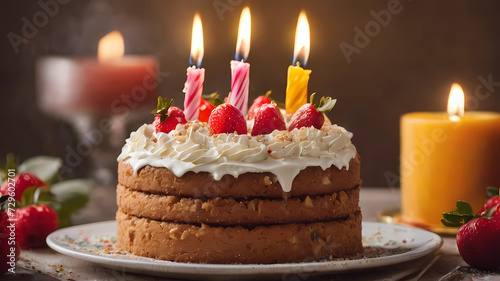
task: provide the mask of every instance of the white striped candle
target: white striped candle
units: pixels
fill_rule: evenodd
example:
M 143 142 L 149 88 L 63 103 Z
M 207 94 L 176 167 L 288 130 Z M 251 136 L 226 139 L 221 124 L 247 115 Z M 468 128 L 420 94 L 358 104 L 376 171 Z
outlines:
M 231 93 L 229 102 L 242 112 L 245 117 L 247 115 L 248 107 L 249 81 L 249 74 L 250 64 L 245 62 L 248 57 L 250 48 L 251 28 L 251 16 L 249 7 L 245 7 L 242 11 L 240 18 L 237 43 L 235 55 L 235 60 L 232 60 L 230 64 L 231 68 Z
M 184 106 L 184 113 L 187 121 L 193 121 L 198 120 L 199 112 L 203 89 L 203 84 L 205 76 L 205 68 L 197 68 L 194 66 L 187 69 L 187 79 L 183 91 L 185 93 Z
M 230 103 L 234 105 L 238 109 L 242 112 L 243 116 L 247 116 L 248 106 L 249 80 L 249 74 L 250 64 L 242 61 L 231 60 L 231 71 L 232 75 L 231 88 Z
M 203 30 L 200 16 L 197 13 L 194 17 L 192 34 L 191 49 L 189 64 L 193 66 L 187 68 L 187 79 L 184 86 L 183 92 L 185 93 L 184 106 L 184 113 L 187 121 L 193 121 L 198 120 L 203 89 L 203 85 L 205 74 L 205 69 L 200 67 L 204 55 L 203 38 Z

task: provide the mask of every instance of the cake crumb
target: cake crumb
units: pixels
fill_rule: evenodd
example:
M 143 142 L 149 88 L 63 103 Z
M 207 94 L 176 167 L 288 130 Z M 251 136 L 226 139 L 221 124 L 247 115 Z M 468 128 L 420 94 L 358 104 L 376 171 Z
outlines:
M 309 208 L 313 208 L 314 207 L 312 201 L 312 200 L 308 195 L 305 199 L 305 206 Z
M 331 182 L 329 178 L 325 176 L 322 178 L 322 182 L 324 186 L 325 185 L 331 184 Z
M 266 186 L 268 186 L 272 185 L 272 181 L 271 181 L 269 176 L 265 176 L 264 178 L 264 182 Z

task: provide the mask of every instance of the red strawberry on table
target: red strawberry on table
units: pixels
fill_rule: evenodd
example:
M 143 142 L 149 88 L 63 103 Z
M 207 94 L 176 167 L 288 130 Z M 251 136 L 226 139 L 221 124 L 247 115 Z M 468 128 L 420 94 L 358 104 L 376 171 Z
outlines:
M 252 120 L 256 117 L 257 113 L 262 105 L 266 104 L 270 104 L 272 101 L 273 100 L 269 99 L 269 95 L 271 94 L 271 91 L 269 91 L 264 95 L 260 96 L 256 98 L 251 106 L 248 111 L 247 118 L 247 120 Z
M 211 133 L 215 135 L 223 133 L 228 133 L 247 134 L 247 126 L 246 121 L 242 113 L 235 107 L 229 103 L 225 103 L 216 107 L 212 112 L 209 118 L 209 122 L 208 123 L 210 127 Z
M 17 224 L 16 222 L 16 240 L 21 248 L 22 249 L 44 247 L 46 244 L 45 240 L 48 235 L 49 234 L 57 229 L 58 225 L 58 218 L 57 213 L 47 205 L 41 204 L 39 205 L 34 205 L 18 208 L 16 211 Z
M 268 134 L 276 130 L 286 130 L 286 124 L 282 115 L 278 107 L 275 103 L 271 103 L 267 104 L 263 104 L 259 109 L 255 117 L 254 124 L 251 133 L 252 137 L 253 136 L 264 134 Z
M 3 211 L 0 210 L 0 233 L 7 231 L 8 221 L 9 218 L 7 213 Z
M 492 270 L 496 270 L 500 269 L 500 213 L 498 206 L 491 219 L 487 218 L 476 218 L 472 220 L 460 227 L 457 233 L 457 244 L 460 254 L 466 263 L 478 269 Z
M 10 234 L 10 230 L 11 229 L 7 228 L 8 224 L 8 216 L 6 212 L 0 210 L 0 275 L 6 272 L 14 265 L 18 258 L 20 252 L 18 244 L 13 240 L 9 240 Z M 13 247 L 14 251 L 11 251 Z
M 313 127 L 320 130 L 324 123 L 324 117 L 323 113 L 330 111 L 336 103 L 336 100 L 329 97 L 322 97 L 318 105 L 313 103 L 315 93 L 313 93 L 310 98 L 310 103 L 305 104 L 300 107 L 294 114 L 291 119 L 289 127 L 289 132 L 296 128 L 299 129 L 303 127 Z
M 22 194 L 27 188 L 34 187 L 40 187 L 47 188 L 47 185 L 37 177 L 35 175 L 28 173 L 24 173 L 17 175 L 13 178 L 14 182 L 10 181 L 10 185 L 12 188 L 12 183 L 14 183 L 14 196 L 13 196 L 16 200 L 21 201 Z M 9 195 L 9 181 L 5 181 L 0 190 L 1 195 Z
M 476 268 L 484 270 L 500 270 L 500 198 L 493 196 L 485 205 L 479 215 L 474 215 L 472 209 L 469 204 L 463 201 L 458 201 L 456 209 L 451 212 L 443 213 L 444 219 L 441 221 L 447 226 L 457 226 L 462 224 L 458 230 L 457 235 L 457 246 L 461 256 L 466 263 Z
M 187 123 L 185 116 L 183 111 L 177 107 L 171 105 L 174 100 L 161 99 L 163 98 L 159 97 L 157 106 L 156 110 L 152 110 L 152 114 L 155 114 L 155 119 L 153 123 L 156 129 L 157 134 L 159 132 L 168 133 L 176 128 L 177 124 L 183 124 Z

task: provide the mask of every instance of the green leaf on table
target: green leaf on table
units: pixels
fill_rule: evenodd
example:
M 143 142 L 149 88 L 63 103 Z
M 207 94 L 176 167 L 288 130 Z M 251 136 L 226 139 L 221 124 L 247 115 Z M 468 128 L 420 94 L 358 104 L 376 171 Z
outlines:
M 44 204 L 48 205 L 53 208 L 57 207 L 57 203 L 55 201 L 53 196 L 48 188 L 40 187 L 28 187 L 23 193 L 21 197 L 21 201 L 16 204 L 16 207 L 21 207 L 33 205 Z
M 91 187 L 93 183 L 92 180 L 87 180 L 78 179 L 76 180 L 69 180 L 62 182 L 56 183 L 51 187 L 51 191 L 55 199 L 59 205 L 56 210 L 59 216 L 59 228 L 64 227 L 71 225 L 70 215 L 76 212 L 81 209 L 86 205 L 90 198 Z
M 59 202 L 56 201 L 53 195 L 50 191 L 49 189 L 43 188 L 37 188 L 34 193 L 33 196 L 34 204 L 43 204 L 48 205 L 54 209 L 55 211 L 59 206 Z
M 496 196 L 499 196 L 499 188 L 494 187 L 490 186 L 488 187 L 487 188 L 487 198 L 490 199 Z
M 35 202 L 34 197 L 35 191 L 39 188 L 37 187 L 30 187 L 26 189 L 23 191 L 21 198 L 20 206 L 15 206 L 18 207 L 33 205 Z
M 23 173 L 28 172 L 33 174 L 48 185 L 50 185 L 54 180 L 56 176 L 58 171 L 62 165 L 62 160 L 56 157 L 42 156 L 38 156 L 36 157 L 30 158 L 26 160 L 19 166 L 18 173 Z
M 9 170 L 14 170 L 14 172 L 17 168 L 17 161 L 15 155 L 11 153 L 10 153 L 6 155 L 6 160 L 4 169 L 2 171 L 2 182 L 8 179 L 8 176 Z
M 476 216 L 470 204 L 464 201 L 459 200 L 456 204 L 456 208 L 452 211 L 443 213 L 443 218 L 441 221 L 443 225 L 451 227 L 457 227 L 462 225 L 473 219 Z
M 0 197 L 0 210 L 1 210 L 5 209 L 2 207 L 4 207 L 4 203 L 7 202 L 7 201 L 9 197 L 8 195 L 4 195 Z

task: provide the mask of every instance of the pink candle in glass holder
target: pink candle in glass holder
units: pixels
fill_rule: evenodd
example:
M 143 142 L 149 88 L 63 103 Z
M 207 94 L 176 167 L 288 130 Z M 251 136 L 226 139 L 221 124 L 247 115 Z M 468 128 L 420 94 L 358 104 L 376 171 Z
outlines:
M 202 97 L 204 77 L 205 75 L 205 69 L 200 67 L 204 53 L 203 44 L 203 33 L 201 19 L 197 13 L 194 18 L 193 25 L 190 60 L 189 64 L 194 66 L 187 68 L 187 80 L 186 80 L 183 92 L 185 93 L 184 106 L 184 113 L 187 121 L 191 121 L 198 120 L 200 106 Z
M 48 113 L 62 117 L 78 114 L 114 115 L 125 114 L 132 110 L 143 107 L 153 107 L 157 96 L 156 92 L 158 84 L 158 62 L 154 57 L 144 56 L 124 55 L 124 44 L 122 35 L 117 31 L 113 31 L 99 40 L 98 57 L 83 57 L 49 56 L 41 58 L 37 61 L 37 79 L 38 101 L 40 108 Z
M 251 27 L 251 17 L 249 8 L 245 7 L 241 14 L 238 35 L 235 57 L 235 60 L 231 60 L 231 88 L 230 103 L 240 110 L 245 117 L 247 115 L 248 107 L 249 81 L 249 76 L 250 64 L 245 62 L 248 57 L 250 47 Z

